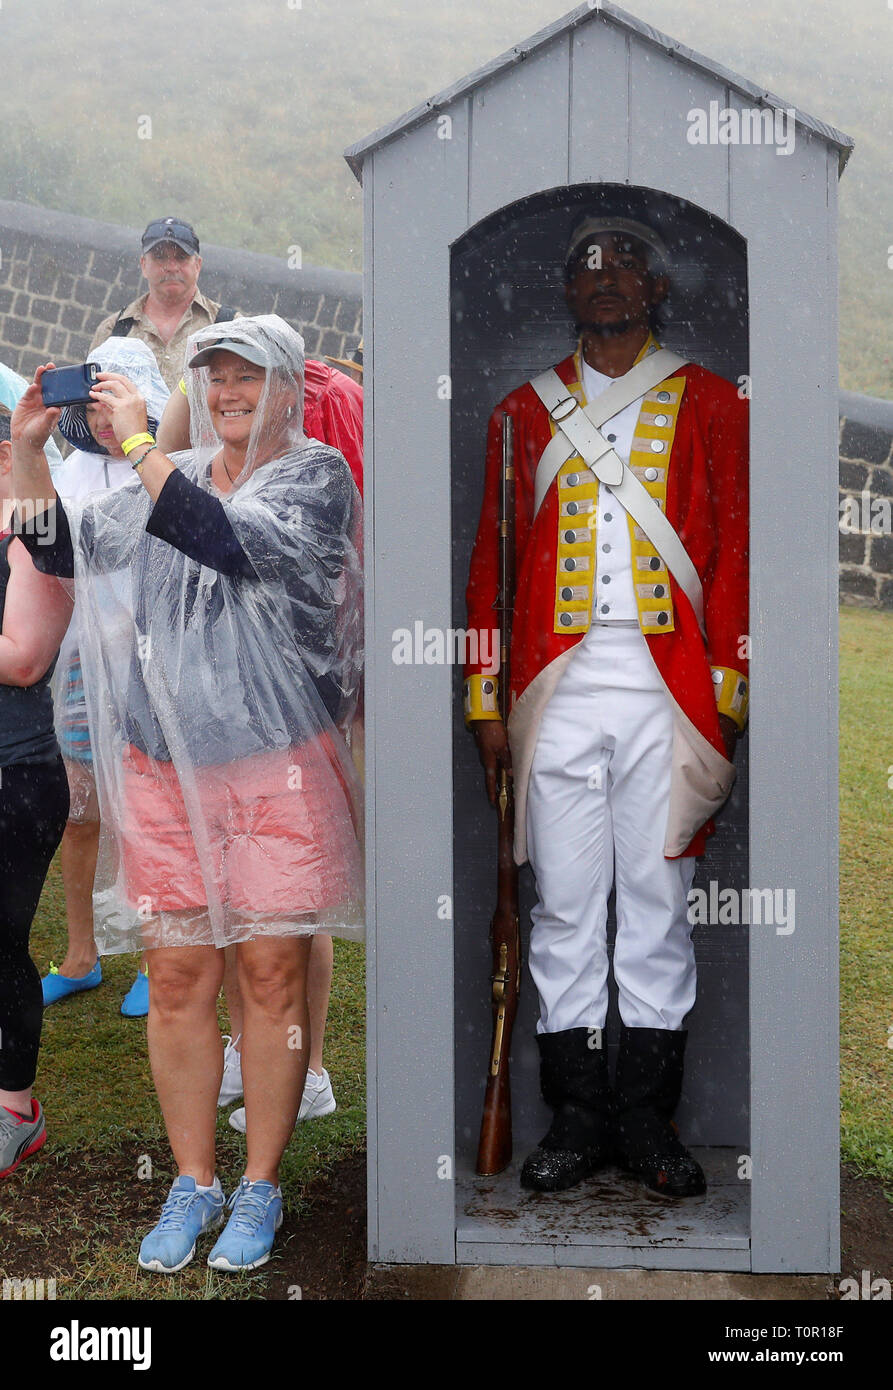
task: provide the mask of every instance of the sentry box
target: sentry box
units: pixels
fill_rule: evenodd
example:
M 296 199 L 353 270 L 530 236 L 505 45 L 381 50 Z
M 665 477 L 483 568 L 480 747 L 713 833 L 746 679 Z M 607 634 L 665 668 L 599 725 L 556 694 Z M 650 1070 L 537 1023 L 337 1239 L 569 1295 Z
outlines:
M 368 620 L 369 1255 L 378 1262 L 642 1267 L 767 1272 L 830 1272 L 839 1269 L 837 897 L 837 182 L 853 141 L 610 5 L 585 5 L 346 152 L 364 189 Z M 696 875 L 698 999 L 691 1017 L 680 1130 L 707 1172 L 708 1195 L 671 1204 L 648 1201 L 632 1180 L 607 1170 L 569 1192 L 548 1196 L 519 1187 L 519 1162 L 549 1126 L 539 1094 L 535 990 L 525 970 L 512 1050 L 515 1160 L 496 1178 L 473 1173 L 491 1033 L 489 923 L 495 900 L 495 820 L 461 710 L 463 598 L 482 493 L 486 418 L 504 394 L 574 350 L 561 285 L 567 232 L 584 211 L 659 223 L 677 252 L 662 343 L 734 382 L 751 397 L 751 710 L 749 732 L 737 749 L 738 781 Z M 522 933 L 526 936 L 532 889 L 529 868 L 522 875 Z M 619 1020 L 612 1003 L 609 1043 Z

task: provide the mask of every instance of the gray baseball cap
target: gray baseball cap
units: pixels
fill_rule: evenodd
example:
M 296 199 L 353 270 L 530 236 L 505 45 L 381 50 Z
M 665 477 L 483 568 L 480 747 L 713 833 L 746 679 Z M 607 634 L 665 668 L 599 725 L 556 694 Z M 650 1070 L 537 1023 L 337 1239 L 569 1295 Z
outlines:
M 193 227 L 182 219 L 168 217 L 161 219 L 155 219 L 148 224 L 141 239 L 141 249 L 144 254 L 163 242 L 172 242 L 190 255 L 199 254 L 199 241 Z
M 256 343 L 251 344 L 228 337 L 223 337 L 203 347 L 187 364 L 189 368 L 198 368 L 208 364 L 212 355 L 219 350 L 231 352 L 258 366 L 268 369 L 271 364 L 268 356 L 262 346 Z

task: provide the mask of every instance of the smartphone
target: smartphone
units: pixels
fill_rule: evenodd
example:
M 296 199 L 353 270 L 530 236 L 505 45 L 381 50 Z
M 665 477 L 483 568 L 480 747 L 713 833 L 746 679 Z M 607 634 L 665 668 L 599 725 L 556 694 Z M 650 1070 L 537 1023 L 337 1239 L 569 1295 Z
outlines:
M 42 400 L 44 405 L 56 407 L 82 403 L 87 403 L 91 400 L 90 391 L 95 384 L 101 369 L 95 362 L 76 366 L 51 370 L 44 373 L 41 379 Z

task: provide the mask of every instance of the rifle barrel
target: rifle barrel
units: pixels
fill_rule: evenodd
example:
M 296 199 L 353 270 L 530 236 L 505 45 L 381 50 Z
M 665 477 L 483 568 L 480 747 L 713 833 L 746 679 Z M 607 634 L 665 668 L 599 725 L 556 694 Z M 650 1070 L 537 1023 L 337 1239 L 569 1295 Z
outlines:
M 512 1143 L 509 1054 L 520 984 L 520 945 L 517 868 L 513 859 L 514 805 L 511 780 L 503 769 L 500 780 L 497 852 L 497 905 L 489 928 L 493 955 L 492 994 L 493 1030 L 476 1168 L 480 1175 L 492 1175 L 504 1170 L 511 1161 Z M 502 418 L 502 470 L 500 486 L 498 610 L 500 623 L 499 711 L 504 724 L 508 723 L 509 703 L 511 630 L 514 599 L 514 457 L 513 420 L 505 412 Z

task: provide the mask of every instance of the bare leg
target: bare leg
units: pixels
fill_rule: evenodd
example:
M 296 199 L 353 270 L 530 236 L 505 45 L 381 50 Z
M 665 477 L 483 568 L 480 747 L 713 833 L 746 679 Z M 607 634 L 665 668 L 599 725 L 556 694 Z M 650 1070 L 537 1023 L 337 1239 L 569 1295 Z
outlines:
M 236 960 L 236 946 L 231 946 L 224 949 L 225 968 L 223 989 L 230 1021 L 231 1035 L 235 1040 L 242 1035 L 244 1022 L 243 1001 Z M 237 1044 L 236 1051 L 240 1050 Z
M 310 1028 L 310 1047 L 308 1067 L 320 1076 L 323 1069 L 323 1049 L 327 1016 L 333 973 L 334 952 L 332 938 L 323 934 L 317 934 L 312 939 L 308 977 L 307 992 Z
M 334 952 L 332 938 L 318 933 L 312 940 L 307 981 L 307 994 L 310 1023 L 310 1043 L 309 1068 L 320 1076 L 323 1068 L 323 1049 L 328 1007 L 332 981 Z M 232 1038 L 239 1038 L 244 1030 L 244 1007 L 235 960 L 236 948 L 230 947 L 226 949 L 226 970 L 224 980 L 224 990 L 229 1014 Z M 236 1043 L 236 1050 L 240 1051 L 241 1045 Z
M 212 946 L 161 947 L 148 952 L 150 999 L 148 1023 L 148 1043 L 153 1076 L 170 1143 L 180 1176 L 192 1176 L 199 1185 L 209 1185 L 214 1181 L 217 1102 L 222 1073 L 222 1057 L 216 1012 L 216 1001 L 223 975 L 223 953 Z
M 31 1113 L 31 1106 L 32 1086 L 17 1092 L 7 1091 L 0 1089 L 0 1106 L 7 1108 L 20 1114 L 30 1117 Z
M 96 964 L 97 952 L 94 936 L 92 897 L 98 850 L 100 827 L 98 819 L 79 823 L 68 821 L 61 843 L 60 863 L 65 895 L 68 935 L 67 955 L 59 968 L 61 974 L 69 978 L 83 978 Z
M 280 1159 L 295 1125 L 307 1070 L 309 1021 L 306 994 L 311 941 L 305 937 L 265 938 L 242 943 L 237 948 L 237 959 L 242 991 L 244 1011 L 242 1058 L 247 1137 L 246 1175 L 251 1181 L 264 1180 L 277 1184 Z M 217 1079 L 219 1086 L 220 1064 L 218 1059 Z M 221 1056 L 218 1042 L 217 1057 Z

